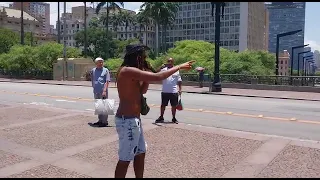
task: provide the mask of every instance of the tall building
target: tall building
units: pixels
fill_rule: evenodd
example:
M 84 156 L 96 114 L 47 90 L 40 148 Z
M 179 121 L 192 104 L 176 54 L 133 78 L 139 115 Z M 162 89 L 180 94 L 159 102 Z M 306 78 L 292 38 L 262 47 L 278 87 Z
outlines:
M 14 9 L 13 9 L 6 7 L 0 7 L 0 28 L 4 28 L 9 29 L 15 32 L 20 34 L 21 30 L 21 11 Z M 34 35 L 37 36 L 41 34 L 41 29 L 40 27 L 41 23 L 36 19 L 27 13 L 25 12 L 23 12 L 24 24 L 24 32 L 33 32 Z
M 42 23 L 42 34 L 49 34 L 50 32 L 50 4 L 42 2 L 23 2 L 24 11 L 25 11 Z M 20 10 L 21 8 L 21 2 L 14 2 L 9 6 L 12 8 Z
M 72 7 L 72 13 L 66 13 L 66 15 L 62 14 L 60 23 L 61 41 L 63 38 L 63 33 L 66 29 L 66 37 L 67 45 L 72 47 L 76 47 L 76 42 L 74 38 L 75 34 L 79 31 L 84 29 L 84 6 L 80 6 L 76 7 Z M 153 25 L 148 26 L 146 30 L 142 29 L 140 34 L 140 24 L 130 24 L 126 31 L 124 22 L 117 27 L 116 38 L 121 40 L 125 40 L 127 35 L 129 39 L 134 38 L 143 37 L 143 43 L 148 45 L 152 49 L 154 49 L 155 41 L 155 29 Z M 87 24 L 88 26 L 90 21 L 93 17 L 99 17 L 106 12 L 105 8 L 102 8 L 100 12 L 99 11 L 99 16 L 96 15 L 95 10 L 91 7 L 87 7 Z M 130 12 L 133 16 L 137 14 L 134 11 L 123 9 L 120 11 L 126 11 Z M 116 11 L 110 11 L 110 17 L 118 13 L 117 9 Z M 112 23 L 109 20 L 109 30 L 112 31 L 113 29 Z M 64 17 L 66 17 L 66 25 L 64 25 Z
M 317 67 L 320 67 L 320 52 L 317 50 L 314 51 L 314 56 L 315 62 Z
M 291 31 L 299 30 L 301 29 L 302 31 L 296 34 L 287 36 L 281 38 L 279 42 L 279 51 L 287 50 L 291 55 L 291 48 L 294 46 L 299 46 L 304 44 L 305 17 L 305 2 L 273 2 L 269 3 L 266 3 L 269 13 L 269 51 L 276 54 L 276 38 L 277 34 L 283 33 Z M 297 70 L 297 64 L 298 58 L 296 54 L 300 50 L 295 50 L 295 54 L 292 54 L 294 62 L 293 68 Z
M 265 14 L 266 12 L 265 7 L 263 2 L 226 2 L 226 5 L 224 9 L 224 16 L 221 20 L 221 46 L 230 50 L 241 51 L 248 49 L 253 50 L 265 50 L 265 38 L 266 34 L 265 27 L 267 26 Z M 172 47 L 174 42 L 187 39 L 194 40 L 202 40 L 214 43 L 215 35 L 215 24 L 214 17 L 212 17 L 212 11 L 211 2 L 179 2 L 179 7 L 174 24 L 170 27 L 167 28 L 167 34 L 165 42 L 167 43 L 167 47 Z M 162 42 L 161 40 L 162 36 L 161 35 L 162 31 L 160 28 L 158 42 Z

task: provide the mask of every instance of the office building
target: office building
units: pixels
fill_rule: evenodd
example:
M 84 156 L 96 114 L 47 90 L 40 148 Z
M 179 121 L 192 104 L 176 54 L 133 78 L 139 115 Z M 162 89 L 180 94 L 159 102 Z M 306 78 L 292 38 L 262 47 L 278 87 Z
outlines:
M 224 9 L 224 16 L 221 20 L 221 47 L 237 51 L 243 51 L 247 49 L 254 50 L 265 50 L 266 42 L 265 44 L 266 33 L 265 28 L 267 25 L 266 21 L 267 19 L 265 15 L 266 10 L 263 2 L 226 2 L 226 5 Z M 202 40 L 214 43 L 215 35 L 215 24 L 214 17 L 212 17 L 212 11 L 211 2 L 179 2 L 179 9 L 177 13 L 175 21 L 172 26 L 167 28 L 167 33 L 165 42 L 167 43 L 167 47 L 173 47 L 174 42 L 188 39 L 193 40 Z M 160 46 L 162 37 L 161 34 L 162 30 L 160 28 L 158 41 Z
M 269 52 L 276 53 L 276 40 L 277 34 L 283 33 L 291 31 L 299 30 L 301 29 L 302 31 L 296 34 L 283 37 L 280 38 L 279 45 L 279 51 L 288 50 L 291 55 L 291 48 L 295 46 L 299 46 L 304 44 L 304 40 L 305 18 L 305 2 L 270 2 L 266 4 L 269 14 Z M 293 55 L 294 64 L 293 69 L 297 69 L 297 64 L 298 58 L 296 52 L 298 53 L 299 49 L 297 49 Z
M 65 15 L 63 12 L 60 23 L 61 41 L 63 38 L 64 29 L 66 29 L 66 36 L 67 46 L 76 47 L 76 42 L 74 38 L 75 34 L 79 31 L 84 29 L 84 6 L 79 6 L 77 7 L 72 7 L 72 12 Z M 146 30 L 142 29 L 140 34 L 140 24 L 129 24 L 127 31 L 126 31 L 124 22 L 117 27 L 116 36 L 115 38 L 122 40 L 129 39 L 134 38 L 143 37 L 143 43 L 148 45 L 152 49 L 154 49 L 155 43 L 155 27 L 152 25 L 148 26 Z M 91 19 L 94 17 L 100 18 L 106 11 L 103 7 L 97 16 L 95 10 L 91 7 L 87 7 L 87 25 L 89 25 Z M 115 30 L 111 22 L 111 17 L 120 12 L 117 10 L 111 10 L 109 16 L 110 16 L 109 27 L 110 32 Z M 124 9 L 121 9 L 121 11 L 127 11 L 134 16 L 137 14 L 133 11 Z M 64 27 L 64 17 L 66 17 L 66 24 Z
M 6 7 L 0 7 L 0 28 L 4 28 L 9 29 L 19 34 L 21 33 L 21 11 L 19 10 L 13 9 Z M 24 32 L 33 32 L 34 35 L 40 35 L 42 30 L 40 27 L 41 23 L 36 19 L 27 13 L 25 12 L 23 13 L 24 25 Z
M 38 21 L 42 23 L 42 34 L 49 34 L 50 32 L 50 4 L 42 2 L 23 2 L 23 7 L 24 11 L 28 13 L 32 16 L 36 18 Z M 21 8 L 21 2 L 13 2 L 10 6 L 11 8 L 20 10 Z
M 314 51 L 314 56 L 315 62 L 317 67 L 320 67 L 320 52 L 317 50 Z
M 279 53 L 279 75 L 284 76 L 288 76 L 289 74 L 289 67 L 290 55 L 287 50 L 283 50 L 285 51 Z

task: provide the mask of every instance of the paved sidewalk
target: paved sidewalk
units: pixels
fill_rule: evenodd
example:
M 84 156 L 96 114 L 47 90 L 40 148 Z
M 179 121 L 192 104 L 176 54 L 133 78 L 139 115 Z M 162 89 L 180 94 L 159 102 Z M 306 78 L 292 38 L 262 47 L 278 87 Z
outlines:
M 208 87 L 201 88 L 193 86 L 184 86 L 183 89 L 184 92 L 195 93 L 207 94 L 222 95 L 235 96 L 254 97 L 269 98 L 284 99 L 301 100 L 316 101 L 320 101 L 320 93 L 303 92 L 283 91 L 260 90 L 248 89 L 223 88 L 223 92 L 219 93 L 212 93 L 208 92 Z M 0 82 L 5 82 L 26 83 L 49 84 L 59 85 L 78 86 L 91 86 L 91 81 L 66 81 L 44 80 L 22 80 L 12 79 L 0 78 Z M 152 84 L 148 87 L 153 90 L 161 90 L 161 85 L 157 84 Z M 112 82 L 110 87 L 115 89 L 115 84 L 116 83 Z
M 171 124 L 153 125 L 149 119 L 144 119 L 143 123 L 148 149 L 145 168 L 145 177 L 156 178 L 170 177 L 174 178 L 227 177 L 290 177 L 295 178 L 320 177 L 320 146 L 318 142 L 299 140 L 216 128 L 182 124 L 177 125 Z M 29 177 L 62 178 L 91 177 L 104 178 L 113 177 L 117 158 L 117 135 L 114 127 L 100 128 L 91 127 L 86 123 L 96 121 L 96 117 L 87 112 L 73 111 L 49 107 L 31 106 L 12 104 L 11 105 L 0 103 L 0 177 Z M 127 177 L 134 177 L 131 164 Z M 112 116 L 109 121 L 114 124 Z

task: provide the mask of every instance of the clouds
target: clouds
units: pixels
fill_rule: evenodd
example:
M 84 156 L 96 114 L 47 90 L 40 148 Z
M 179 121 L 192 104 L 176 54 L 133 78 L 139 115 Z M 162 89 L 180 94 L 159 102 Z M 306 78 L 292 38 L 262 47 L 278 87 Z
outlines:
M 311 40 L 306 39 L 305 42 L 305 44 L 309 44 L 310 48 L 311 46 L 312 51 L 316 50 L 320 51 L 320 42 L 318 42 Z

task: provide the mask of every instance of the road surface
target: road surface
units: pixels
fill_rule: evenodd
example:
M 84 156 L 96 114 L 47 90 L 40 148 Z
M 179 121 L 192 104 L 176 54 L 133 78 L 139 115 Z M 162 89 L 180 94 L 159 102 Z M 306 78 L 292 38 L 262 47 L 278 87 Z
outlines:
M 320 102 L 303 101 L 241 97 L 184 93 L 182 97 L 183 104 L 185 109 L 177 113 L 177 119 L 182 123 L 216 127 L 251 132 L 313 140 L 320 140 Z M 20 103 L 43 106 L 51 106 L 60 108 L 82 110 L 92 114 L 94 107 L 93 102 L 92 88 L 86 87 L 36 84 L 23 83 L 23 84 L 16 83 L 0 82 L 0 102 L 13 103 Z M 160 91 L 148 91 L 146 95 L 148 104 L 151 106 L 151 112 L 145 117 L 153 119 L 157 119 L 159 115 L 160 95 Z M 109 88 L 109 97 L 118 101 L 118 96 L 115 88 Z M 165 121 L 171 121 L 171 113 L 168 107 L 165 116 Z

